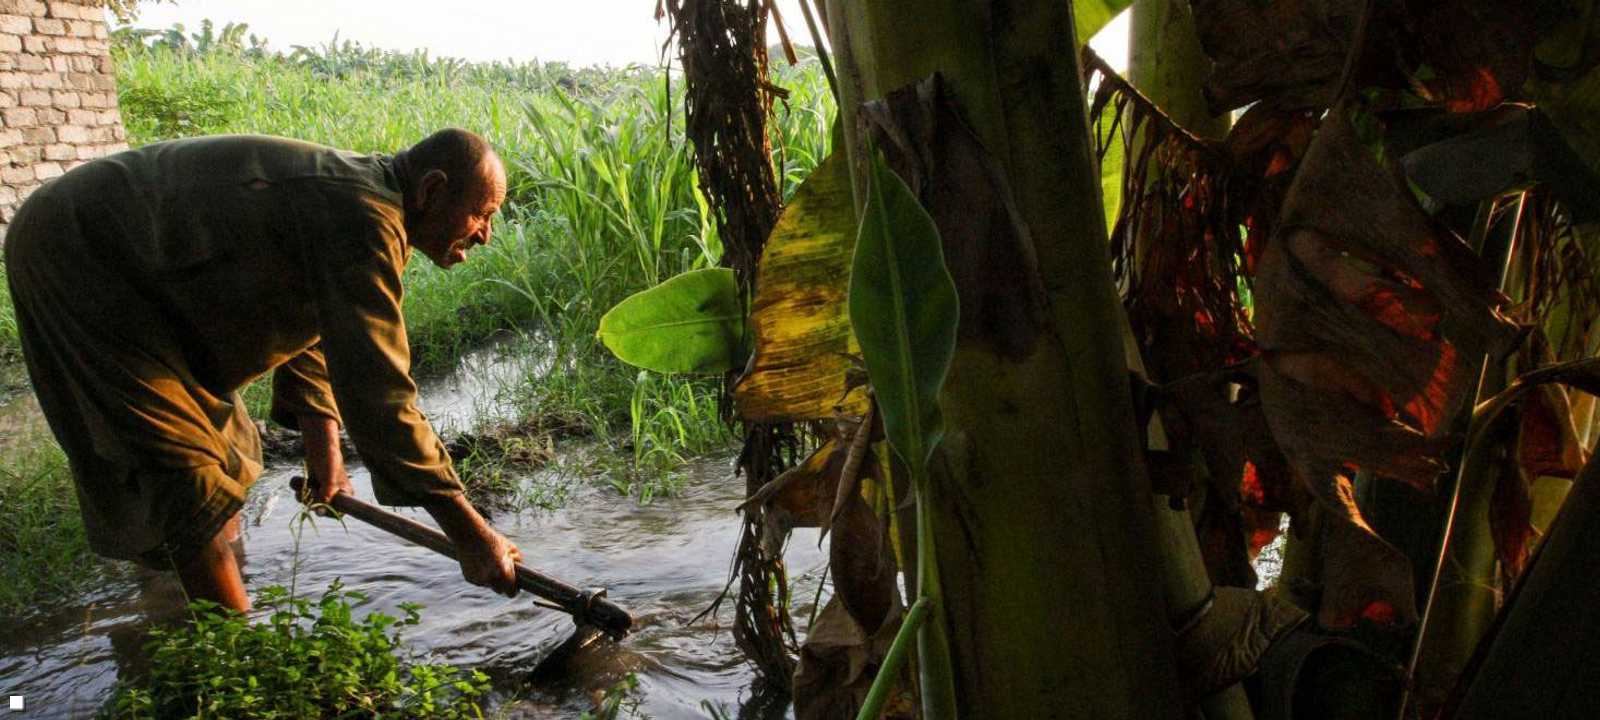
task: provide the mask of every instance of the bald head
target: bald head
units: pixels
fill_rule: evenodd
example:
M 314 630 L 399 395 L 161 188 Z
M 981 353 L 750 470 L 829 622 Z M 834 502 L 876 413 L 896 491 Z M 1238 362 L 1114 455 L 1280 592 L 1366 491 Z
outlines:
M 478 134 L 459 128 L 447 128 L 433 133 L 403 152 L 407 172 L 414 178 L 420 178 L 435 170 L 442 172 L 445 177 L 445 188 L 451 196 L 457 197 L 477 180 L 492 180 L 496 174 L 504 176 L 499 159 L 489 144 Z
M 457 128 L 449 128 L 432 134 L 395 157 L 395 166 L 405 190 L 405 223 L 409 241 L 442 267 L 449 267 L 462 261 L 471 247 L 489 242 L 493 216 L 503 202 L 506 194 L 506 176 L 503 164 L 486 141 L 477 134 Z

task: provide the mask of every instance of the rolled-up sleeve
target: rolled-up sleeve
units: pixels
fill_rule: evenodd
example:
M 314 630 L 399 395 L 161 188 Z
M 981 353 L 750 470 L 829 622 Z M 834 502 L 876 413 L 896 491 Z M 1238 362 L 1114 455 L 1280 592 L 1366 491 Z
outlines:
M 401 310 L 401 279 L 407 255 L 398 209 L 372 199 L 356 199 L 350 212 L 366 222 L 341 224 L 359 237 L 330 238 L 313 274 L 322 334 L 320 346 L 340 418 L 372 476 L 376 500 L 387 505 L 422 505 L 428 500 L 458 494 L 462 489 L 443 444 L 416 405 L 417 391 L 410 374 L 409 348 Z
M 288 428 L 297 428 L 299 416 L 310 415 L 327 417 L 343 425 L 333 394 L 325 359 L 319 344 L 312 346 L 279 367 L 273 373 L 270 417 L 276 423 Z

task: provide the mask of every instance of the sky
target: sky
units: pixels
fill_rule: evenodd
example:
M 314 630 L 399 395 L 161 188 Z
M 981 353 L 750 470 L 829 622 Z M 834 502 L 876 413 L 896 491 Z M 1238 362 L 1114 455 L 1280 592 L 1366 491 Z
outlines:
M 295 45 L 320 45 L 338 37 L 381 48 L 406 51 L 425 47 L 434 56 L 451 56 L 474 60 L 563 61 L 573 66 L 651 64 L 658 62 L 666 27 L 654 19 L 655 0 L 479 0 L 469 3 L 448 3 L 437 0 L 177 0 L 176 4 L 142 4 L 137 26 L 163 29 L 180 22 L 193 32 L 208 17 L 219 27 L 229 22 L 247 22 L 250 32 L 266 38 L 274 49 L 288 51 Z M 1095 50 L 1118 67 L 1125 54 L 1127 27 L 1125 14 L 1094 39 Z M 797 0 L 779 0 L 778 5 L 793 43 L 812 44 Z

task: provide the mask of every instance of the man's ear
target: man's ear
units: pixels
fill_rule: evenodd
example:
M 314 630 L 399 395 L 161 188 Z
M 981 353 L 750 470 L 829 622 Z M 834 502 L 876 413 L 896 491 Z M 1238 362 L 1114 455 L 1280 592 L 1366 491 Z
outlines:
M 419 209 L 426 212 L 434 210 L 437 203 L 443 198 L 448 180 L 447 174 L 441 170 L 436 168 L 427 171 L 421 178 L 417 186 L 417 204 Z

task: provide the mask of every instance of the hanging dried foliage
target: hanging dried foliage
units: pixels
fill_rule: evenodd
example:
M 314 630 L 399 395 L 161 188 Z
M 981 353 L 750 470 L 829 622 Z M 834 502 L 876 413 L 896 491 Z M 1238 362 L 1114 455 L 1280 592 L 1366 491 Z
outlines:
M 778 216 L 782 204 L 771 159 L 767 122 L 774 100 L 783 93 L 768 82 L 766 45 L 767 14 L 770 4 L 761 0 L 658 0 L 657 18 L 668 17 L 679 44 L 686 86 L 686 135 L 693 144 L 700 181 L 725 249 L 722 265 L 735 269 L 744 298 L 753 296 L 757 260 Z M 734 570 L 739 579 L 734 638 L 768 683 L 787 690 L 791 685 L 794 663 L 789 647 L 794 633 L 788 613 L 788 584 L 782 556 L 763 544 L 765 518 L 759 512 L 746 512 Z M 792 425 L 746 424 L 745 444 L 737 465 L 752 495 L 798 459 L 802 442 Z M 729 376 L 729 390 L 737 378 Z
M 1257 581 L 1250 561 L 1278 533 L 1280 514 L 1304 504 L 1262 415 L 1253 370 L 1241 363 L 1257 354 L 1243 294 L 1250 285 L 1249 274 L 1316 125 L 1312 114 L 1255 108 L 1219 144 L 1203 140 L 1179 127 L 1086 47 L 1083 53 L 1091 90 L 1090 109 L 1098 155 L 1103 163 L 1118 143 L 1126 161 L 1121 190 L 1122 202 L 1111 233 L 1112 265 L 1150 381 L 1166 385 L 1156 394 L 1170 451 L 1152 459 L 1155 479 L 1170 494 L 1187 499 L 1211 580 L 1217 584 L 1253 587 Z M 1197 455 L 1204 461 L 1197 468 L 1190 459 Z
M 1365 566 L 1338 568 L 1348 576 L 1329 580 L 1318 618 L 1325 626 L 1345 626 L 1383 606 L 1382 614 L 1403 622 L 1415 621 L 1415 596 L 1404 556 L 1372 534 L 1353 501 L 1349 482 L 1358 468 L 1429 490 L 1443 469 L 1453 423 L 1470 396 L 1481 356 L 1505 356 L 1519 333 L 1497 310 L 1503 300 L 1471 249 L 1428 219 L 1396 175 L 1383 166 L 1362 143 L 1343 108 L 1325 118 L 1291 190 L 1276 234 L 1262 260 L 1256 286 L 1258 339 L 1263 351 L 1262 398 L 1275 437 L 1314 495 L 1341 520 L 1374 541 Z

